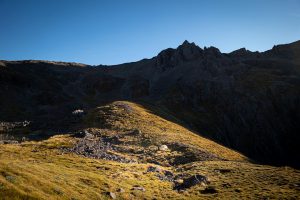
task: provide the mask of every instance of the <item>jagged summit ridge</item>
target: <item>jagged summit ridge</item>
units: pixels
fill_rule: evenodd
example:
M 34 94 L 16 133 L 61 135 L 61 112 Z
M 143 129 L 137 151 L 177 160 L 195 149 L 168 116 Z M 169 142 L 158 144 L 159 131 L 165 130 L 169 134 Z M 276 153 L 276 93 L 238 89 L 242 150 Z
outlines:
M 166 67 L 170 67 L 174 66 L 183 62 L 195 60 L 199 59 L 203 59 L 205 57 L 210 56 L 217 57 L 221 57 L 222 54 L 218 48 L 214 47 L 208 47 L 210 48 L 204 47 L 204 49 L 203 49 L 196 45 L 194 42 L 190 43 L 189 41 L 185 40 L 184 42 L 175 49 L 169 48 L 160 52 L 157 57 L 157 65 L 160 66 Z
M 194 59 L 202 55 L 203 50 L 194 43 L 191 43 L 186 40 L 184 42 L 175 49 L 171 48 L 166 49 L 160 52 L 157 57 L 157 61 L 158 65 L 168 65 L 176 64 L 182 61 Z

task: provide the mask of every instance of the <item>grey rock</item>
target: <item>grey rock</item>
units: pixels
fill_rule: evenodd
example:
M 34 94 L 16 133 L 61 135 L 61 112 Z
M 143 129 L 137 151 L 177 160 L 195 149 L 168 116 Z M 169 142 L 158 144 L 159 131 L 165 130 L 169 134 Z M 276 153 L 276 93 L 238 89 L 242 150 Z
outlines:
M 169 150 L 168 146 L 166 145 L 161 145 L 159 148 L 160 151 L 165 151 Z
M 195 175 L 194 175 L 188 178 L 184 179 L 183 178 L 183 183 L 175 185 L 174 189 L 178 190 L 182 190 L 187 189 L 196 185 L 201 184 L 203 186 L 205 186 L 210 183 L 209 179 L 206 177 L 202 175 L 197 174 Z
M 141 135 L 142 133 L 142 131 L 138 129 L 136 129 L 131 133 L 134 135 Z
M 98 159 L 111 160 L 119 162 L 127 163 L 136 162 L 133 160 L 131 160 L 121 156 L 113 154 L 114 149 L 112 144 L 106 140 L 100 137 L 97 137 L 90 133 L 86 131 L 85 133 L 85 137 L 82 138 L 78 140 L 78 141 L 73 147 L 69 148 L 62 148 L 63 151 L 67 152 L 71 152 L 88 157 Z
M 163 171 L 161 168 L 153 166 L 149 166 L 147 169 L 147 172 L 158 172 L 159 173 Z
M 112 199 L 116 199 L 117 197 L 115 193 L 114 192 L 110 192 L 108 193 L 109 195 Z
M 164 175 L 169 177 L 173 177 L 174 175 L 171 171 L 165 170 L 164 173 Z
M 152 145 L 147 148 L 151 151 L 158 151 L 159 149 L 160 148 L 154 145 Z
M 139 186 L 135 186 L 131 188 L 133 189 L 132 190 L 146 191 L 147 190 L 143 187 Z

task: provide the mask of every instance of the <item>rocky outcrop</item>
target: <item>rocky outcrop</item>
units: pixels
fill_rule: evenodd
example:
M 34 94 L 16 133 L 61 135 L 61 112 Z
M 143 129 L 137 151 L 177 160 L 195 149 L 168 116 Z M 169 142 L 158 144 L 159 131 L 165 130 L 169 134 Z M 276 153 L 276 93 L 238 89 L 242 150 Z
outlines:
M 72 152 L 87 157 L 101 159 L 108 160 L 112 160 L 125 163 L 136 162 L 128 159 L 113 153 L 114 147 L 111 143 L 104 140 L 100 137 L 98 137 L 86 131 L 83 132 L 79 133 L 80 134 L 84 134 L 84 137 L 80 139 L 79 140 L 73 147 L 69 148 L 64 148 L 63 151 L 68 152 Z
M 205 186 L 210 183 L 209 179 L 206 177 L 202 175 L 198 174 L 197 174 L 195 175 L 194 175 L 188 178 L 184 179 L 182 183 L 180 184 L 175 185 L 174 189 L 179 190 L 184 190 L 194 186 L 200 184 L 203 186 Z

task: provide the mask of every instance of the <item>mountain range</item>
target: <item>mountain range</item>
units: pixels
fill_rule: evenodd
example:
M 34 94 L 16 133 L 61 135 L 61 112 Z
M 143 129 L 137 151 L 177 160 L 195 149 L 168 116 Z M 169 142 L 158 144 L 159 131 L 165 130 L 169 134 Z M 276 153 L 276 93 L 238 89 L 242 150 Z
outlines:
M 1 61 L 0 82 L 1 87 L 0 96 L 0 121 L 32 121 L 32 129 L 36 130 L 43 129 L 53 131 L 63 131 L 71 128 L 70 117 L 72 110 L 79 109 L 87 110 L 104 103 L 120 100 L 126 100 L 154 105 L 167 110 L 192 130 L 221 144 L 237 150 L 258 161 L 271 164 L 282 165 L 300 166 L 299 162 L 300 102 L 300 42 L 275 46 L 270 50 L 261 53 L 248 51 L 244 48 L 226 54 L 213 47 L 203 49 L 192 43 L 186 41 L 176 49 L 170 48 L 162 51 L 155 57 L 135 62 L 112 66 L 95 66 L 73 63 L 42 61 Z
M 193 43 L 185 41 L 175 49 L 169 48 L 162 51 L 155 57 L 134 62 L 110 66 L 103 65 L 93 66 L 77 63 L 33 60 L 15 61 L 0 60 L 0 135 L 5 144 L 1 145 L 0 161 L 5 168 L 0 168 L 0 190 L 5 187 L 4 194 L 11 195 L 16 199 L 45 197 L 48 189 L 41 187 L 37 193 L 23 185 L 25 175 L 20 182 L 11 179 L 23 170 L 31 168 L 40 173 L 48 173 L 43 155 L 48 154 L 53 166 L 50 173 L 74 174 L 84 176 L 74 163 L 96 162 L 80 166 L 91 173 L 92 167 L 100 164 L 104 171 L 112 167 L 121 171 L 126 165 L 92 160 L 97 159 L 111 160 L 122 163 L 151 163 L 162 167 L 162 169 L 152 168 L 147 169 L 158 173 L 161 179 L 168 181 L 175 185 L 173 189 L 160 182 L 146 194 L 145 198 L 149 200 L 153 191 L 160 191 L 156 186 L 169 188 L 165 194 L 170 196 L 157 196 L 157 198 L 180 198 L 173 190 L 183 191 L 190 187 L 194 180 L 181 174 L 177 177 L 172 173 L 167 175 L 168 167 L 176 167 L 176 172 L 183 170 L 189 175 L 199 171 L 197 167 L 203 165 L 204 173 L 212 176 L 217 188 L 231 188 L 230 183 L 219 182 L 227 173 L 236 178 L 232 183 L 235 192 L 243 194 L 242 198 L 253 197 L 245 184 L 245 188 L 238 188 L 238 182 L 246 177 L 234 176 L 231 172 L 245 173 L 249 176 L 258 176 L 270 184 L 276 183 L 275 189 L 267 192 L 267 196 L 274 191 L 278 192 L 284 179 L 286 183 L 288 197 L 297 199 L 299 192 L 299 176 L 300 158 L 299 154 L 300 128 L 300 41 L 282 45 L 277 45 L 265 52 L 253 52 L 244 48 L 228 53 L 222 53 L 215 47 L 201 48 Z M 68 194 L 74 194 L 67 187 L 76 187 L 71 180 L 71 186 L 64 185 L 64 189 L 55 189 L 56 180 L 37 179 L 42 183 L 55 188 L 48 194 L 59 195 L 67 199 Z M 112 188 L 119 191 L 115 182 L 111 186 L 94 184 L 96 175 L 88 174 L 89 179 L 80 180 L 87 186 L 86 193 L 93 187 L 99 187 L 106 191 Z M 218 189 L 206 187 L 200 195 L 221 193 Z M 33 165 L 28 168 L 20 167 L 25 159 L 28 165 L 31 158 L 42 165 Z M 19 165 L 14 169 L 9 167 L 11 163 L 10 155 L 14 155 Z M 195 175 L 196 179 L 203 179 L 202 184 L 207 186 L 210 181 L 199 175 Z M 121 197 L 126 200 L 132 194 L 138 199 L 144 195 L 132 193 Z M 269 171 L 285 178 L 273 180 Z M 145 166 L 133 164 L 137 171 L 143 171 Z M 132 190 L 144 191 L 145 187 L 133 186 Z M 184 198 L 195 198 L 193 191 L 191 194 L 184 194 Z M 115 192 L 109 192 L 104 194 L 115 199 Z M 229 198 L 230 194 L 225 192 L 219 198 Z M 270 166 L 290 166 L 287 170 Z M 69 156 L 72 152 L 87 158 Z M 151 182 L 151 177 L 141 175 L 146 180 Z M 131 183 L 125 182 L 125 188 L 129 189 Z M 263 173 L 268 174 L 265 180 L 259 170 Z M 100 179 L 107 180 L 107 173 L 103 179 L 102 173 Z M 168 148 L 171 153 L 163 154 Z M 135 173 L 131 172 L 127 175 L 131 177 Z M 103 152 L 94 150 L 101 148 Z M 220 175 L 214 175 L 216 170 Z M 176 179 L 183 181 L 179 184 Z M 63 159 L 60 155 L 67 155 Z

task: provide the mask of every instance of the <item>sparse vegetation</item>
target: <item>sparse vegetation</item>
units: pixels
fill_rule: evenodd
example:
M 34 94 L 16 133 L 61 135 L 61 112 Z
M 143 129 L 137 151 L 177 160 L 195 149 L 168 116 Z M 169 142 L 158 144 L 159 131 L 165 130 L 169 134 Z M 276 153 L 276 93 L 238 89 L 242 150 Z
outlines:
M 36 142 L 24 142 L 20 144 L 10 144 L 0 145 L 0 199 L 107 199 L 111 199 L 114 193 L 117 199 L 236 199 L 299 199 L 300 177 L 299 171 L 288 167 L 274 167 L 250 163 L 247 158 L 238 153 L 199 136 L 177 124 L 166 120 L 153 114 L 141 106 L 128 102 L 115 102 L 89 112 L 82 123 L 83 129 L 92 134 L 107 140 L 117 147 L 114 151 L 125 157 L 135 158 L 138 162 L 132 163 L 125 163 L 108 160 L 90 158 L 62 150 L 74 147 L 80 139 L 76 134 L 57 135 L 47 140 Z M 187 151 L 191 154 L 198 151 L 203 151 L 209 154 L 217 155 L 218 159 L 206 160 L 196 159 L 188 161 L 183 164 L 177 164 L 165 165 L 166 158 L 175 158 L 179 155 Z M 210 180 L 208 184 L 198 184 L 183 190 L 175 190 L 173 180 L 163 179 L 162 173 L 176 178 L 177 183 L 199 173 Z M 165 143 L 170 150 L 160 151 L 158 147 Z M 147 155 L 158 161 L 158 165 L 148 161 Z M 182 146 L 173 146 L 170 144 L 182 144 Z M 148 155 L 150 148 L 153 153 Z

